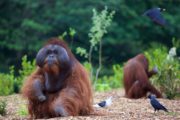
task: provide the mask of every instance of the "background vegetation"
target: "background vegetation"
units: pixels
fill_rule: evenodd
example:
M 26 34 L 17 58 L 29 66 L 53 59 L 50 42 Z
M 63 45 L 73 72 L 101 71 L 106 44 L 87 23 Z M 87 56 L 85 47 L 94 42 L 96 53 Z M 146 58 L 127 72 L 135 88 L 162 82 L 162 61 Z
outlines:
M 172 92 L 174 91 L 180 92 L 180 87 L 175 85 L 179 85 L 180 75 L 179 77 L 180 66 L 178 57 L 180 53 L 179 45 L 180 45 L 180 23 L 179 25 L 180 17 L 180 1 L 176 0 L 148 0 L 144 1 L 138 0 L 100 0 L 96 1 L 90 0 L 80 0 L 76 1 L 72 0 L 30 0 L 0 0 L 0 52 L 1 50 L 0 59 L 1 61 L 0 66 L 0 95 L 7 95 L 15 92 L 19 92 L 24 79 L 35 69 L 35 63 L 34 59 L 37 52 L 50 37 L 57 37 L 64 38 L 69 45 L 73 52 L 77 57 L 85 66 L 90 71 L 94 69 L 92 73 L 95 77 L 97 73 L 99 77 L 92 78 L 95 85 L 95 90 L 108 90 L 112 88 L 122 87 L 122 68 L 124 63 L 130 58 L 141 52 L 145 53 L 150 60 L 151 66 L 157 65 L 160 72 L 159 75 L 152 79 L 153 83 L 158 86 L 165 94 L 171 97 L 178 93 Z M 153 24 L 147 17 L 141 16 L 148 8 L 161 7 L 167 10 L 162 14 L 168 22 L 167 27 L 163 27 Z M 171 60 L 166 60 L 169 51 L 173 46 L 176 47 L 176 57 Z M 90 63 L 89 59 L 89 52 L 93 45 L 92 54 L 92 59 Z M 93 37 L 91 36 L 95 36 L 99 39 L 94 38 L 97 43 L 94 46 Z M 165 86 L 170 84 L 173 83 L 172 87 L 167 89 Z M 98 74 L 96 70 L 99 69 L 101 70 Z M 97 17 L 100 20 L 93 19 Z M 172 80 L 174 82 L 169 82 L 168 80 Z M 102 15 L 105 10 L 104 17 Z M 102 51 L 100 52 L 100 44 Z M 175 42 L 172 42 L 173 38 Z M 93 32 L 93 30 L 98 30 Z

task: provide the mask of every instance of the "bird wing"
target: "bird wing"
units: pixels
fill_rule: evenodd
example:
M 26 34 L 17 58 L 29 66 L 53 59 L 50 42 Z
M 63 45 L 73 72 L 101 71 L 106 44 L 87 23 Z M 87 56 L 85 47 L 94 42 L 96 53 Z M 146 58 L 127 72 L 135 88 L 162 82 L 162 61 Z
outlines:
M 149 10 L 143 14 L 147 16 L 148 16 L 152 21 L 163 26 L 167 23 L 166 22 L 162 15 L 161 16 L 161 12 L 159 10 L 155 9 L 151 9 Z
M 166 22 L 162 15 L 161 14 L 157 15 L 159 14 L 155 15 L 152 17 L 152 19 L 154 22 L 163 26 L 167 23 Z
M 105 100 L 98 103 L 93 106 L 95 107 L 107 107 L 111 105 L 112 103 L 112 96 L 110 97 Z
M 103 101 L 97 104 L 101 107 L 104 107 L 106 105 L 106 101 Z
M 167 109 L 161 104 L 160 104 L 158 100 L 154 99 L 152 99 L 151 102 L 152 106 L 156 109 L 159 110 L 163 110 L 167 111 Z

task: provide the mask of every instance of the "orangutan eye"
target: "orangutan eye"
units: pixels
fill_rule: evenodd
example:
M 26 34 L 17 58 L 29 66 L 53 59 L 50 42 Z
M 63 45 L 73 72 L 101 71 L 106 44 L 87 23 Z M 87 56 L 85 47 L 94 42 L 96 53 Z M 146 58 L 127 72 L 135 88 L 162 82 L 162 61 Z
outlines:
M 56 50 L 53 51 L 54 54 L 58 54 L 58 51 Z
M 51 50 L 47 50 L 46 54 L 48 55 L 52 53 L 52 51 Z

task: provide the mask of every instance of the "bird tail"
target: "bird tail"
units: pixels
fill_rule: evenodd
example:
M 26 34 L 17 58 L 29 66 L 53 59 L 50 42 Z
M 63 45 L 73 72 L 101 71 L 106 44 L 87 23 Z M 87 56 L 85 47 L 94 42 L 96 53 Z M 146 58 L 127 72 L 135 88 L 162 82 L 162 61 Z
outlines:
M 166 112 L 169 112 L 164 106 L 164 109 L 162 109 Z
M 162 104 L 162 109 L 160 109 L 166 111 L 164 112 L 169 112 L 166 107 L 165 108 Z
M 107 107 L 111 105 L 112 103 L 112 96 L 110 97 L 105 100 L 98 103 L 94 105 L 93 106 L 97 108 L 103 107 Z

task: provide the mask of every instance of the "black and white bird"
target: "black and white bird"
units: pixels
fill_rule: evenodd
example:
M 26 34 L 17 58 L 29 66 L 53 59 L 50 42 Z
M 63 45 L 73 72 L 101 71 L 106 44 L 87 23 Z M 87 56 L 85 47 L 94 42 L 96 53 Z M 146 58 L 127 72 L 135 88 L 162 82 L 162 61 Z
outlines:
M 93 106 L 98 108 L 101 107 L 107 107 L 111 105 L 112 103 L 112 96 L 108 98 L 107 99 L 96 104 Z
M 166 21 L 163 17 L 161 13 L 163 11 L 165 11 L 165 9 L 161 8 L 153 8 L 148 10 L 142 15 L 149 17 L 153 22 L 162 26 L 165 26 L 166 25 Z
M 163 111 L 168 112 L 167 108 L 166 108 L 160 103 L 159 102 L 156 98 L 155 95 L 149 95 L 148 97 L 150 100 L 150 102 L 153 108 L 154 108 L 154 112 L 156 112 L 156 110 L 158 111 L 161 110 L 165 110 Z

